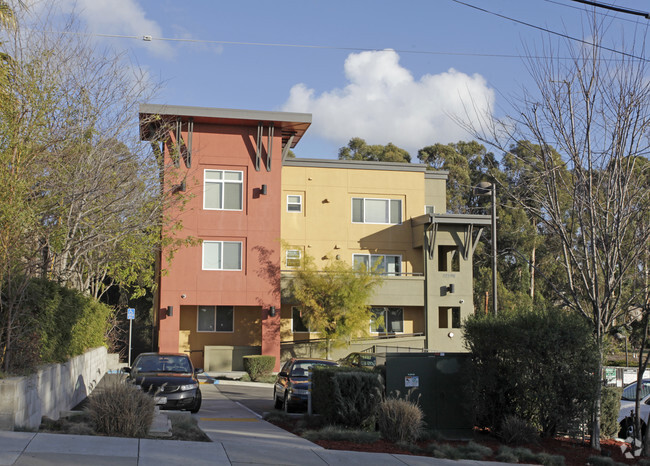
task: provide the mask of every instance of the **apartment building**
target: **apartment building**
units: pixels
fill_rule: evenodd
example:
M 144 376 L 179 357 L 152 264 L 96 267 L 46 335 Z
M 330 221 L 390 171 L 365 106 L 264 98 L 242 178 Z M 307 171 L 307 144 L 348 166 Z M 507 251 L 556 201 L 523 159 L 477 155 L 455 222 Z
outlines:
M 427 171 L 424 165 L 286 158 L 288 150 L 297 144 L 312 122 L 309 114 L 173 106 L 145 105 L 140 106 L 141 138 L 150 141 L 161 162 L 161 183 L 170 202 L 167 208 L 164 236 L 175 240 L 175 246 L 162 251 L 155 308 L 159 351 L 189 352 L 195 365 L 210 371 L 241 369 L 244 354 L 267 354 L 276 356 L 277 363 L 292 354 L 315 354 L 317 336 L 304 326 L 299 306 L 281 293 L 305 253 L 319 261 L 342 260 L 358 266 L 377 265 L 385 280 L 370 301 L 375 315 L 383 317 L 369 322 L 370 337 L 340 351 L 345 352 L 375 345 L 412 347 L 438 351 L 463 351 L 460 322 L 472 312 L 472 253 L 481 229 L 490 224 L 488 216 L 446 215 L 446 172 Z

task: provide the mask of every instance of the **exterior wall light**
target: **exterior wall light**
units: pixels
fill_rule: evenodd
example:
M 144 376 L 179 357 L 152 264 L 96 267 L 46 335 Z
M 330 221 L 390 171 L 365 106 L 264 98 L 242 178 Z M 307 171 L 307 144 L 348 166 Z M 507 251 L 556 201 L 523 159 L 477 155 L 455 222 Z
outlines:
M 173 316 L 173 306 L 167 306 L 166 313 L 166 315 L 170 317 Z

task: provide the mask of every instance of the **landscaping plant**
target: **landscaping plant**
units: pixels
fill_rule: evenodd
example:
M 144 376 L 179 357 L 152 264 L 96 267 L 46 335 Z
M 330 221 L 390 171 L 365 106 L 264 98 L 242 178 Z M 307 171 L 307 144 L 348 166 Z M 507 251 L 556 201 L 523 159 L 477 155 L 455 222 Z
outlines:
M 377 426 L 383 437 L 387 440 L 394 442 L 414 442 L 419 438 L 424 426 L 423 412 L 415 402 L 402 399 L 393 398 L 389 398 L 382 401 L 379 405 L 377 415 Z
M 101 393 L 95 393 L 90 397 L 87 409 L 96 432 L 111 436 L 135 437 L 139 438 L 146 437 L 154 416 L 155 403 L 154 398 L 131 384 L 122 380 L 108 385 Z
M 275 356 L 263 355 L 250 355 L 243 357 L 244 368 L 252 381 L 257 381 L 270 375 L 274 368 L 276 360 Z

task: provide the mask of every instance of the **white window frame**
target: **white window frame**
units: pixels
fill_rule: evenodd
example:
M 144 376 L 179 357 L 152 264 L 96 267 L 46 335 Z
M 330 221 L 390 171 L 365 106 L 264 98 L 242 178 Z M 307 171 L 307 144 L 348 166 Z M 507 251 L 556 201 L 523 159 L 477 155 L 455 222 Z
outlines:
M 302 251 L 299 249 L 288 249 L 285 253 L 285 263 L 286 267 L 290 269 L 294 269 L 299 268 L 302 260 Z M 291 260 L 296 260 L 295 256 L 291 258 L 289 257 L 290 253 L 298 253 L 298 258 L 297 256 L 298 264 L 299 265 L 290 265 L 289 262 Z
M 427 214 L 434 214 L 435 212 L 435 205 L 425 205 L 424 213 Z M 431 210 L 431 212 L 428 212 L 428 210 Z
M 311 331 L 309 327 L 303 324 L 307 330 L 306 331 L 300 330 L 295 330 L 294 327 L 294 319 L 293 315 L 295 311 L 300 311 L 299 307 L 295 306 L 291 306 L 291 327 L 292 333 L 311 333 Z
M 243 242 L 239 241 L 222 241 L 204 240 L 202 243 L 202 270 L 211 271 L 241 271 L 243 267 Z M 236 269 L 234 268 L 223 268 L 223 264 L 224 244 L 239 244 L 239 263 L 240 267 Z M 221 243 L 220 254 L 222 255 L 219 259 L 221 264 L 221 268 L 211 268 L 206 267 L 206 255 L 205 244 L 213 244 L 215 243 Z
M 210 306 L 197 306 L 197 322 L 196 327 L 198 333 L 234 333 L 235 311 L 234 306 L 220 306 L 212 305 Z M 232 309 L 232 315 L 231 330 L 217 330 L 217 314 L 220 308 L 228 308 Z M 212 309 L 213 313 L 213 326 L 214 330 L 201 330 L 199 326 L 199 316 L 200 308 Z
M 300 194 L 287 194 L 287 198 L 286 211 L 289 213 L 302 213 L 303 209 L 302 195 Z M 291 197 L 296 197 L 299 199 L 297 203 L 295 202 L 290 202 L 289 199 Z M 290 210 L 289 207 L 291 205 L 296 205 L 300 208 L 297 210 Z
M 387 306 L 389 307 L 375 307 L 371 308 L 371 312 L 373 316 L 369 325 L 370 333 L 375 334 L 404 334 L 404 307 Z M 401 313 L 401 326 L 402 330 L 398 332 L 396 331 L 391 331 L 387 330 L 388 324 L 387 318 L 389 310 L 399 310 Z M 372 322 L 376 311 L 384 311 L 384 331 L 382 332 L 372 329 Z
M 351 219 L 352 223 L 361 224 L 386 224 L 397 225 L 402 224 L 403 220 L 403 204 L 402 199 L 378 198 L 369 198 L 353 197 L 351 200 Z M 365 205 L 368 200 L 373 201 L 383 201 L 387 202 L 388 214 L 388 222 L 370 222 L 366 220 L 366 214 L 367 210 Z M 363 200 L 363 221 L 359 222 L 354 220 L 354 200 Z M 391 205 L 393 201 L 395 202 L 399 202 L 399 222 L 395 223 L 391 222 Z
M 358 253 L 354 253 L 352 256 L 352 263 L 354 267 L 356 257 L 367 257 L 368 264 L 368 268 L 367 272 L 371 272 L 371 269 L 375 262 L 380 258 L 384 258 L 383 261 L 387 257 L 394 257 L 398 258 L 399 270 L 398 272 L 382 272 L 381 275 L 386 276 L 399 276 L 403 273 L 402 266 L 402 255 L 396 254 L 380 254 Z
M 203 210 L 210 210 L 237 211 L 242 211 L 244 206 L 244 172 L 240 170 L 204 169 L 204 178 L 203 201 Z M 237 209 L 227 209 L 223 207 L 225 200 L 225 184 L 236 184 L 240 186 L 241 200 L 241 207 Z M 205 188 L 207 184 L 219 184 L 221 192 L 221 207 L 206 207 L 206 190 Z M 221 180 L 208 180 L 205 175 L 209 172 L 220 172 L 222 176 Z M 241 174 L 241 180 L 225 180 L 225 173 L 237 173 Z

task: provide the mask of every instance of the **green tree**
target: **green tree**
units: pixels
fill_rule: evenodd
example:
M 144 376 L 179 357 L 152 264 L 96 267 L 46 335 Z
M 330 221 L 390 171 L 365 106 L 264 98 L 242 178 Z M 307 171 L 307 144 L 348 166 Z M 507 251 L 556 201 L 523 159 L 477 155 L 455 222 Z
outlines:
M 25 304 L 27 285 L 32 277 L 43 276 L 96 297 L 105 292 L 108 286 L 119 284 L 142 294 L 142 286 L 152 286 L 154 260 L 160 248 L 163 202 L 180 202 L 181 196 L 163 196 L 159 183 L 160 160 L 141 144 L 138 132 L 138 104 L 150 95 L 151 89 L 145 79 L 138 79 L 131 65 L 123 61 L 121 56 L 94 50 L 83 37 L 75 34 L 74 25 L 58 35 L 50 32 L 58 29 L 45 18 L 35 18 L 36 24 L 23 24 L 24 18 L 18 13 L 14 29 L 5 29 L 1 38 L 3 50 L 0 78 L 0 183 L 5 187 L 0 192 L 0 360 L 5 370 L 9 370 L 16 355 L 15 341 L 29 342 L 37 348 L 38 340 L 30 337 L 32 312 Z
M 640 289 L 632 293 L 629 287 L 639 273 L 638 265 L 650 242 L 650 228 L 646 215 L 650 207 L 650 194 L 647 183 L 647 157 L 650 147 L 647 135 L 650 130 L 650 87 L 647 81 L 648 61 L 631 58 L 644 52 L 633 48 L 639 42 L 632 41 L 633 47 L 623 47 L 628 55 L 611 55 L 601 46 L 604 26 L 593 22 L 590 37 L 591 46 L 568 43 L 558 52 L 544 54 L 544 58 L 529 58 L 530 71 L 536 87 L 534 93 L 528 91 L 515 105 L 515 112 L 502 121 L 496 120 L 475 133 L 479 139 L 509 153 L 511 141 L 531 141 L 539 150 L 530 150 L 531 162 L 521 165 L 528 179 L 537 181 L 539 188 L 526 193 L 526 202 L 516 190 L 507 192 L 543 227 L 545 235 L 557 242 L 557 272 L 554 277 L 553 299 L 590 321 L 597 346 L 603 356 L 607 334 L 632 304 L 638 301 Z M 600 450 L 600 386 L 598 386 L 592 426 L 592 448 Z M 571 60 L 556 58 L 569 53 Z
M 380 276 L 367 271 L 355 270 L 347 263 L 337 260 L 331 261 L 320 270 L 316 266 L 312 257 L 305 255 L 301 268 L 296 271 L 293 277 L 291 287 L 293 298 L 299 303 L 305 323 L 312 331 L 318 332 L 325 341 L 327 356 L 329 360 L 331 346 L 349 343 L 352 338 L 368 333 L 371 311 L 367 303 L 374 290 L 381 282 Z
M 356 137 L 349 140 L 348 146 L 340 147 L 338 157 L 341 160 L 379 161 L 380 162 L 395 162 L 410 163 L 411 157 L 407 151 L 398 147 L 391 143 L 385 145 L 368 145 L 364 139 Z
M 484 158 L 488 155 L 484 146 L 475 141 L 466 142 L 460 141 L 456 143 L 443 144 L 439 143 L 422 148 L 418 152 L 418 159 L 432 170 L 445 170 L 449 172 L 449 176 L 447 184 L 447 213 L 468 213 L 472 207 L 472 190 L 484 176 Z

